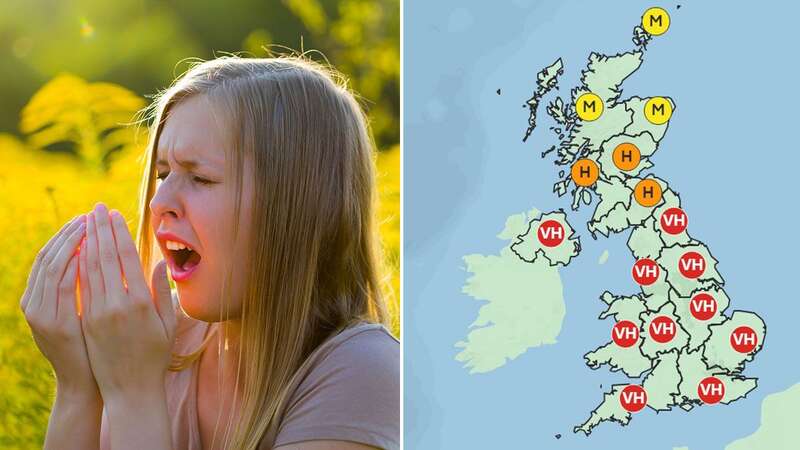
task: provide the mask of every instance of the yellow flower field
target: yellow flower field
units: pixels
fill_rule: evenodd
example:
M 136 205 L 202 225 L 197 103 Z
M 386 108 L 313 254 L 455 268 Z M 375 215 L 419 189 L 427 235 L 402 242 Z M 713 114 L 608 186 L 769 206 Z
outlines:
M 0 134 L 0 266 L 0 322 L 3 332 L 0 342 L 0 378 L 4 383 L 0 397 L 0 449 L 35 448 L 42 443 L 54 395 L 54 378 L 49 365 L 37 349 L 19 308 L 19 303 L 33 259 L 42 245 L 70 218 L 91 209 L 96 202 L 101 201 L 123 213 L 133 231 L 138 219 L 136 213 L 140 167 L 137 161 L 145 142 L 142 135 L 136 142 L 132 129 L 113 126 L 119 119 L 144 106 L 144 101 L 122 87 L 101 83 L 89 84 L 78 78 L 66 75 L 57 77 L 40 90 L 22 113 L 21 131 L 28 136 L 25 141 L 10 134 Z M 386 289 L 393 316 L 392 331 L 399 336 L 400 186 L 400 151 L 398 146 L 378 153 L 378 177 L 381 202 L 379 211 L 387 270 Z M 46 152 L 40 148 L 65 137 L 78 144 L 78 154 Z M 42 125 L 50 123 L 51 127 L 41 130 Z

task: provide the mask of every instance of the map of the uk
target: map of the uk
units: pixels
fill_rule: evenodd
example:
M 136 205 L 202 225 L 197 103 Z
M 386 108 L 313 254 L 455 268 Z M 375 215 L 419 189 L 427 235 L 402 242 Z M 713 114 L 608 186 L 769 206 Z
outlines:
M 669 30 L 670 18 L 665 10 L 655 7 L 644 12 L 641 23 L 633 28 L 633 48 L 613 55 L 591 53 L 578 85 L 572 88 L 566 98 L 556 94 L 566 63 L 560 58 L 537 73 L 533 95 L 526 102 L 529 119 L 523 142 L 540 129 L 537 117 L 543 110 L 555 124 L 548 129 L 558 137 L 558 143 L 540 152 L 543 159 L 553 159 L 559 175 L 551 190 L 559 197 L 568 197 L 572 211 L 591 206 L 595 207 L 586 226 L 589 238 L 600 239 L 615 235 L 626 235 L 626 251 L 631 257 L 630 271 L 618 277 L 633 277 L 639 291 L 597 293 L 605 308 L 598 318 L 608 322 L 608 343 L 588 343 L 584 361 L 589 368 L 622 372 L 631 382 L 611 385 L 591 412 L 576 411 L 575 433 L 589 434 L 604 421 L 628 425 L 636 413 L 648 407 L 658 412 L 677 409 L 687 412 L 697 407 L 723 407 L 743 398 L 758 387 L 758 378 L 746 376 L 745 367 L 764 346 L 768 327 L 755 311 L 736 310 L 735 301 L 726 294 L 724 277 L 717 269 L 718 261 L 701 237 L 691 234 L 691 212 L 683 209 L 678 187 L 659 177 L 651 156 L 670 151 L 661 145 L 680 102 L 666 95 L 623 97 L 623 82 L 644 64 L 647 49 Z M 543 213 L 535 209 L 526 214 L 510 217 L 499 237 L 511 243 L 497 256 L 468 255 L 463 259 L 472 275 L 462 290 L 470 296 L 516 305 L 517 315 L 502 314 L 491 308 L 482 309 L 468 338 L 456 344 L 462 351 L 455 357 L 474 372 L 486 372 L 497 368 L 541 342 L 553 342 L 556 332 L 547 325 L 564 317 L 560 307 L 561 286 L 556 271 L 581 255 L 580 227 L 573 227 L 564 209 Z M 516 277 L 536 277 L 543 301 L 536 307 L 525 305 L 512 286 Z M 519 326 L 528 318 L 531 328 Z M 531 265 L 520 269 L 519 260 Z

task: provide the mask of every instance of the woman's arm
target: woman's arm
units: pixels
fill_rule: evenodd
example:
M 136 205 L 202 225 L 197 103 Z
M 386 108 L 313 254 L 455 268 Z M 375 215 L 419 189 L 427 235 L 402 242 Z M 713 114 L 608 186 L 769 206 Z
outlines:
M 78 259 L 74 252 L 85 234 L 85 216 L 78 216 L 63 227 L 39 252 L 30 273 L 27 286 L 20 302 L 20 307 L 31 330 L 36 345 L 52 366 L 56 377 L 56 399 L 52 409 L 45 440 L 44 449 L 97 449 L 99 445 L 99 433 L 102 410 L 102 400 L 90 366 L 78 313 L 76 298 Z
M 92 214 L 87 217 L 87 238 L 81 249 L 81 264 L 85 262 L 88 293 L 83 316 L 86 346 L 94 375 L 105 406 L 111 445 L 114 450 L 138 449 L 159 450 L 171 449 L 171 428 L 168 414 L 164 381 L 170 361 L 170 353 L 175 337 L 175 316 L 165 263 L 160 261 L 153 272 L 151 285 L 147 285 L 135 245 L 124 220 L 118 212 L 110 214 L 103 204 L 98 204 Z
M 151 389 L 140 389 L 135 392 L 124 393 L 104 399 L 108 416 L 111 448 L 115 450 L 140 449 L 163 450 L 172 449 L 170 420 L 168 414 L 165 390 L 163 384 L 159 387 L 155 387 Z
M 83 390 L 78 391 L 62 388 L 57 388 L 55 401 L 51 413 L 46 434 L 44 448 L 46 450 L 71 450 L 98 449 L 103 402 L 99 393 L 91 394 Z

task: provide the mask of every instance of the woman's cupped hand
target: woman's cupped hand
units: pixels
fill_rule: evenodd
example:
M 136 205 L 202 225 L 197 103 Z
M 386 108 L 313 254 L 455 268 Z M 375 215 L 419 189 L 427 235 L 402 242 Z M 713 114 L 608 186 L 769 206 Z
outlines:
M 59 389 L 100 394 L 105 402 L 120 397 L 136 396 L 147 390 L 163 390 L 164 376 L 170 361 L 170 353 L 175 336 L 175 316 L 164 261 L 154 267 L 149 287 L 146 282 L 138 252 L 122 215 L 116 211 L 109 212 L 105 205 L 99 203 L 92 212 L 77 217 L 64 226 L 42 249 L 37 256 L 30 274 L 27 287 L 20 304 L 38 347 L 54 368 Z

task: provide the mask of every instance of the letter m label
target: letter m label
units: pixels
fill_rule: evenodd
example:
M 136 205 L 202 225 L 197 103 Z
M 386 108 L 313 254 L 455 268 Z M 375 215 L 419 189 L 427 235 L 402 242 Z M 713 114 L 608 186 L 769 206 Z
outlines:
M 652 114 L 655 116 L 656 112 L 660 112 L 662 116 L 666 114 L 665 107 L 663 103 L 657 105 L 655 104 L 652 105 Z
M 649 22 L 651 27 L 652 26 L 657 23 L 659 27 L 662 26 L 662 16 L 661 14 L 655 15 L 651 14 L 649 17 Z

